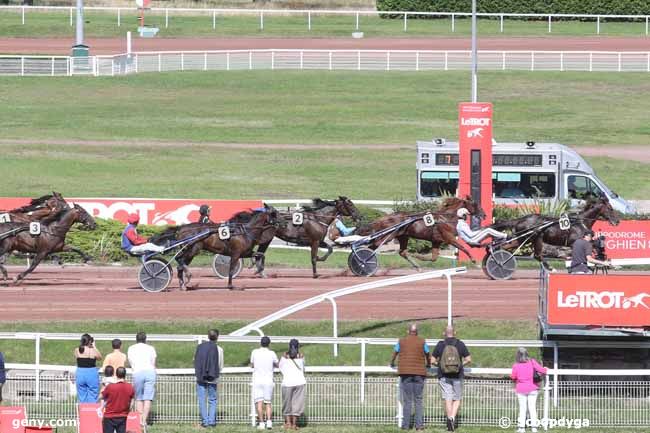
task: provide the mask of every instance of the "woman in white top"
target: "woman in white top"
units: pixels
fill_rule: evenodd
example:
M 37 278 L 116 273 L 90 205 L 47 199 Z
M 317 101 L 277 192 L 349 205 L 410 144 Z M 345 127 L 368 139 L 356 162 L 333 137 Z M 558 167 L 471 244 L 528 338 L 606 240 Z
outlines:
M 285 418 L 285 428 L 290 429 L 297 430 L 297 419 L 303 414 L 305 405 L 305 393 L 306 381 L 304 373 L 304 357 L 299 351 L 299 343 L 297 339 L 292 339 L 289 344 L 289 351 L 284 354 L 279 362 L 279 368 L 283 376 L 281 387 L 283 404 L 283 414 Z

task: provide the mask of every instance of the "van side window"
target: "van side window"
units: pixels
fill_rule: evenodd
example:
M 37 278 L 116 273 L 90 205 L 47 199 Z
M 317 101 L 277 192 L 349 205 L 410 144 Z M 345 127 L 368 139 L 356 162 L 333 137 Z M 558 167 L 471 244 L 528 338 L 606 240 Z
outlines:
M 495 198 L 524 199 L 547 198 L 554 198 L 556 189 L 555 180 L 555 174 L 551 173 L 506 172 L 497 172 L 492 174 L 493 191 Z
M 433 197 L 454 196 L 458 188 L 458 172 L 439 171 L 422 171 L 420 177 L 420 195 L 424 197 Z
M 603 193 L 602 191 L 595 182 L 586 176 L 570 175 L 568 177 L 567 184 L 568 198 L 584 200 L 601 196 Z

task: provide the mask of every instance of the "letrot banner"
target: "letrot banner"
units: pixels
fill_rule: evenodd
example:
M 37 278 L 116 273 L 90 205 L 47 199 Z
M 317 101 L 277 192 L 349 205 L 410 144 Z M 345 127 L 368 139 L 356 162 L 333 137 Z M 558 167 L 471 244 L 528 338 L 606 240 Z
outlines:
M 199 208 L 203 203 L 211 206 L 211 219 L 216 222 L 228 219 L 234 214 L 239 211 L 252 209 L 263 206 L 262 200 L 211 200 L 189 199 L 152 199 L 130 198 L 66 198 L 67 202 L 78 204 L 94 217 L 108 219 L 114 219 L 126 223 L 128 214 L 135 213 L 139 215 L 141 224 L 158 225 L 179 225 L 197 221 L 199 217 Z M 5 211 L 29 204 L 30 198 L 0 198 L 0 215 Z
M 552 325 L 619 326 L 635 327 L 648 326 L 650 315 L 650 275 L 581 275 L 549 274 L 547 297 L 548 307 L 548 323 Z

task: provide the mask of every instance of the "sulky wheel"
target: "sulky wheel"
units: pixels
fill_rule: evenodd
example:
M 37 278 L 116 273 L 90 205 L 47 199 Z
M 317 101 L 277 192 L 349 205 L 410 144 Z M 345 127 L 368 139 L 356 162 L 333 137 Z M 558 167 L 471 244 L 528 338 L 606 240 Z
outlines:
M 503 249 L 499 249 L 484 257 L 483 262 L 483 272 L 490 278 L 496 280 L 506 280 L 511 278 L 515 271 L 517 266 L 517 262 L 515 256 L 511 253 Z
M 149 260 L 142 265 L 139 271 L 138 280 L 141 287 L 148 292 L 159 292 L 165 290 L 169 285 L 172 279 L 172 272 L 171 268 L 167 262 L 156 259 Z
M 375 274 L 378 269 L 378 260 L 376 252 L 366 247 L 360 247 L 351 252 L 348 258 L 348 264 L 351 271 L 358 276 L 371 276 Z
M 212 265 L 213 270 L 216 276 L 221 279 L 228 279 L 229 275 L 230 267 L 230 257 L 225 255 L 215 254 Z M 239 259 L 233 274 L 233 278 L 237 277 L 241 271 L 243 266 L 243 262 L 242 259 Z

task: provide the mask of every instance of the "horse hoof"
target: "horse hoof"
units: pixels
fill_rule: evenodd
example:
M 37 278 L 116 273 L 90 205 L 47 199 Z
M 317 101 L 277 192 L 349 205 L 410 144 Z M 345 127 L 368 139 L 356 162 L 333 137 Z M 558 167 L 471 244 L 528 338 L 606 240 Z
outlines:
M 264 279 L 268 278 L 267 274 L 263 271 L 261 272 L 259 272 L 255 274 L 258 278 L 260 278 Z
M 240 287 L 228 286 L 228 289 L 232 291 L 244 291 L 244 289 Z
M 319 274 L 313 274 L 313 279 L 317 279 L 321 276 Z
M 12 280 L 14 285 L 18 285 L 19 284 L 21 280 L 17 277 L 16 277 Z

